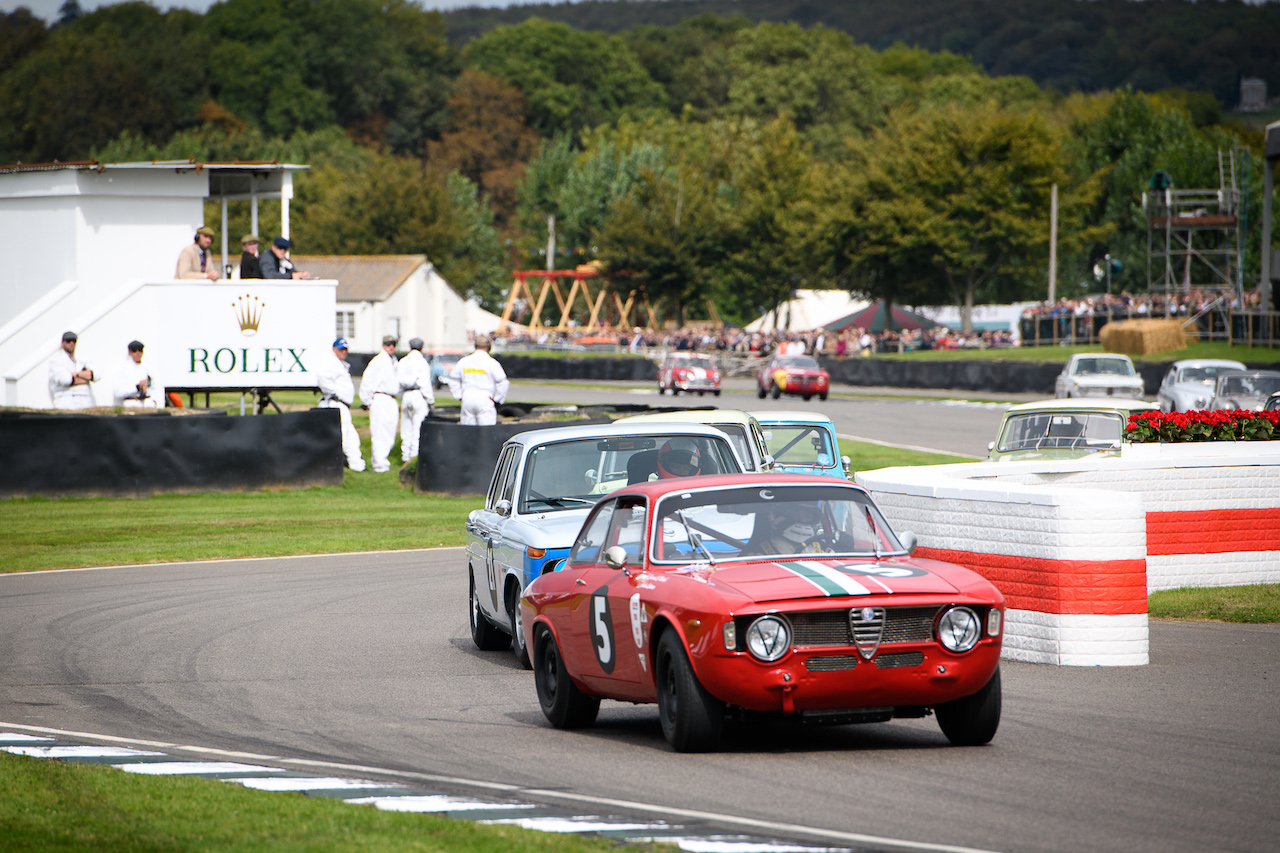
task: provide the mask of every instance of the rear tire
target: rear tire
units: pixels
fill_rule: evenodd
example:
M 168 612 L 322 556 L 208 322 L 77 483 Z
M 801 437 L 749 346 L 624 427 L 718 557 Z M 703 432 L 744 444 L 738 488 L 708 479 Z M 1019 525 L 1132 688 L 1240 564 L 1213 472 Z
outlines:
M 532 668 L 527 646 L 524 638 L 519 589 L 513 585 L 507 596 L 507 609 L 512 638 L 511 643 L 512 650 L 518 663 L 527 670 Z
M 664 386 L 660 384 L 658 386 L 658 392 L 660 396 L 665 394 L 666 390 Z
M 954 746 L 976 746 L 990 742 L 997 730 L 1001 714 L 1001 685 L 999 667 L 986 685 L 973 695 L 935 706 L 934 710 L 940 727 L 947 738 Z
M 767 395 L 767 390 L 763 387 L 758 386 L 757 390 L 758 398 L 761 399 L 765 399 Z
M 805 394 L 807 395 L 803 395 L 803 399 L 805 402 L 809 402 L 812 398 L 813 394 Z
M 721 395 L 721 389 L 717 389 L 713 391 L 713 395 L 717 397 Z
M 823 394 L 819 394 L 819 400 L 825 402 L 828 398 L 828 394 L 826 393 L 821 393 Z
M 700 752 L 713 751 L 718 748 L 723 728 L 724 704 L 709 694 L 697 679 L 679 636 L 675 630 L 669 629 L 663 633 L 657 648 L 657 679 L 659 714 L 664 736 L 677 752 Z
M 782 388 L 775 383 L 773 386 L 771 394 L 773 399 L 775 400 L 779 399 L 782 393 Z
M 491 624 L 481 611 L 475 585 L 473 572 L 469 572 L 470 585 L 469 598 L 469 619 L 472 638 L 478 649 L 485 651 L 498 651 L 507 648 L 510 643 L 510 638 L 503 632 L 495 626 Z
M 548 721 L 557 728 L 564 729 L 586 728 L 593 724 L 598 713 L 600 698 L 586 695 L 575 686 L 568 674 L 554 637 L 549 629 L 540 625 L 535 633 L 533 663 L 535 685 L 540 705 Z

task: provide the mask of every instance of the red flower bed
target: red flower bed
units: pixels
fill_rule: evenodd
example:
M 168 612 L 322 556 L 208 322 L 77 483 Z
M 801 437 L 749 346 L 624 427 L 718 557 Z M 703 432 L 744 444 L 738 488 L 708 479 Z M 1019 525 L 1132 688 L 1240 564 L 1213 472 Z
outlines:
M 1237 441 L 1242 440 L 1268 440 L 1280 438 L 1280 411 L 1217 410 L 1178 412 L 1143 411 L 1130 415 L 1127 427 L 1126 441 L 1135 442 Z

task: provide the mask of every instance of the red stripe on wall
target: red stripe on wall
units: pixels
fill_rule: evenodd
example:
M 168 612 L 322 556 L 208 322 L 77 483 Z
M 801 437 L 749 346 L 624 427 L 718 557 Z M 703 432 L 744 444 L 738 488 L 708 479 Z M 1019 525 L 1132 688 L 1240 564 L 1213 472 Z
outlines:
M 937 549 L 922 546 L 916 549 L 915 556 L 946 561 L 970 568 L 996 585 L 1004 595 L 1008 608 L 1056 614 L 1083 615 L 1126 615 L 1147 613 L 1146 564 L 1144 559 L 1102 561 L 1071 561 Z
M 1255 509 L 1214 509 L 1198 511 L 1150 512 L 1146 514 L 1148 556 L 1167 555 L 1200 554 L 1280 550 L 1280 506 Z

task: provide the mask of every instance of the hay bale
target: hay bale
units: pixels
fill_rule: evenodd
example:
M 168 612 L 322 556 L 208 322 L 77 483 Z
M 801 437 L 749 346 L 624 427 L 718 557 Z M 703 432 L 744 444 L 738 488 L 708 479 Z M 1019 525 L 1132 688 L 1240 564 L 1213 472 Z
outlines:
M 1184 349 L 1187 337 L 1181 321 L 1174 319 L 1141 319 L 1112 322 L 1102 327 L 1099 333 L 1101 344 L 1107 351 L 1132 355 L 1142 355 Z

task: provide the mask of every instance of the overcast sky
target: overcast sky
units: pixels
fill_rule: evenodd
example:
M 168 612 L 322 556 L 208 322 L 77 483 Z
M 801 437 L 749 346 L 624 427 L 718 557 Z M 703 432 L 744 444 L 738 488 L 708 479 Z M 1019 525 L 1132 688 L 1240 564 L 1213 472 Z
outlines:
M 65 0 L 0 0 L 0 11 L 9 12 L 22 5 L 28 8 L 38 17 L 50 22 L 58 18 L 58 10 Z M 428 9 L 449 9 L 470 6 L 501 7 L 524 4 L 533 0 L 418 0 L 418 4 Z M 204 12 L 213 4 L 214 0 L 150 0 L 151 4 L 162 9 L 178 6 Z M 81 8 L 87 11 L 106 5 L 115 5 L 111 0 L 79 0 Z

